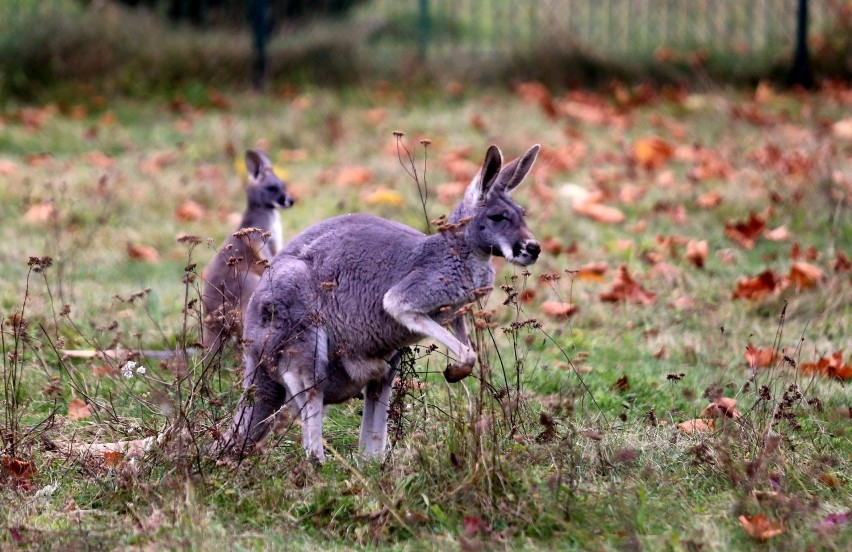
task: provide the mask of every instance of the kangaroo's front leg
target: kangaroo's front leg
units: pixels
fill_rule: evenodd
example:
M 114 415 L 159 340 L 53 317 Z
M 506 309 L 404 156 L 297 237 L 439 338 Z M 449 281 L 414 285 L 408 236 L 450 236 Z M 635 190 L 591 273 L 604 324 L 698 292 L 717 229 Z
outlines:
M 445 370 L 444 375 L 446 380 L 451 383 L 459 381 L 469 376 L 472 372 L 473 363 L 467 364 L 459 363 L 448 366 Z M 453 332 L 458 340 L 472 350 L 472 346 L 469 339 L 467 330 L 465 317 L 456 315 L 452 322 L 452 326 Z
M 417 310 L 402 299 L 392 290 L 386 293 L 383 299 L 383 305 L 385 309 L 395 320 L 408 329 L 413 332 L 433 338 L 446 346 L 458 358 L 458 365 L 451 365 L 445 373 L 445 378 L 451 382 L 456 381 L 470 374 L 472 368 L 476 361 L 476 354 L 468 345 L 461 342 L 446 329 L 427 315 Z M 452 379 L 456 373 L 463 374 L 456 379 Z

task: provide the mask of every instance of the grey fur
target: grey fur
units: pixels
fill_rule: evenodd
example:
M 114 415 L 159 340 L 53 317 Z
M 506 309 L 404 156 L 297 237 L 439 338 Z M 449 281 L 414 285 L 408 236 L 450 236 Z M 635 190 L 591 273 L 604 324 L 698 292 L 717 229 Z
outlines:
M 464 199 L 437 234 L 427 236 L 405 225 L 364 214 L 343 215 L 322 221 L 299 233 L 271 263 L 250 301 L 245 319 L 245 392 L 232 425 L 225 439 L 226 446 L 254 444 L 266 434 L 281 406 L 288 402 L 301 416 L 304 446 L 309 456 L 323 460 L 322 424 L 323 405 L 348 400 L 366 388 L 359 449 L 365 457 L 378 457 L 384 453 L 387 430 L 387 409 L 393 377 L 399 362 L 398 350 L 428 336 L 445 345 L 458 362 L 444 374 L 452 382 L 469 374 L 477 358 L 469 341 L 464 318 L 455 314 L 457 308 L 475 301 L 494 284 L 491 255 L 503 256 L 522 267 L 535 262 L 541 249 L 525 224 L 524 212 L 508 195 L 530 170 L 540 147 L 535 145 L 519 158 L 502 167 L 502 156 L 496 145 L 489 148 L 482 169 L 467 189 Z M 441 324 L 451 324 L 452 333 Z
M 267 155 L 262 150 L 247 150 L 245 159 L 248 177 L 246 210 L 236 232 L 230 236 L 214 257 L 205 272 L 202 299 L 204 317 L 202 343 L 209 350 L 217 350 L 228 337 L 240 337 L 245 308 L 268 263 L 283 247 L 283 238 L 278 208 L 290 208 L 295 201 L 287 191 L 285 183 L 274 173 L 273 166 Z

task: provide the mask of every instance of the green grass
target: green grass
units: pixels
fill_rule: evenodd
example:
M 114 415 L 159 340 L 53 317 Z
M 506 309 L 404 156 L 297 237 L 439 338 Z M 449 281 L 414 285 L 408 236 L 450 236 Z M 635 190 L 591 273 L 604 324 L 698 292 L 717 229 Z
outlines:
M 828 514 L 852 510 L 850 420 L 838 411 L 851 406 L 849 389 L 838 381 L 800 376 L 780 366 L 751 375 L 743 359 L 746 343 L 769 348 L 777 338 L 800 364 L 841 349 L 848 364 L 852 348 L 850 273 L 836 274 L 830 266 L 838 250 L 852 254 L 848 183 L 850 143 L 823 129 L 847 109 L 827 94 L 778 96 L 756 107 L 771 118 L 765 127 L 731 116 L 733 108 L 752 105 L 747 94 L 718 92 L 620 110 L 621 122 L 594 126 L 561 116 L 554 120 L 506 91 L 466 89 L 454 95 L 444 91 L 364 87 L 335 92 L 305 87 L 293 97 L 226 94 L 228 107 L 171 109 L 169 101 L 103 100 L 81 97 L 56 107 L 40 128 L 28 128 L 16 106 L 0 114 L 0 239 L 0 310 L 5 318 L 23 304 L 30 255 L 54 257 L 45 275 L 30 273 L 26 312 L 32 338 L 21 363 L 19 394 L 22 443 L 15 453 L 38 468 L 29 491 L 2 482 L 0 544 L 62 549 L 89 543 L 112 547 L 346 549 L 357 547 L 410 550 L 467 547 L 580 550 L 621 548 L 732 550 L 753 547 L 736 516 L 761 512 L 785 523 L 785 534 L 764 546 L 771 549 L 845 549 L 851 544 L 849 527 L 821 534 L 812 526 Z M 536 235 L 579 246 L 576 253 L 543 256 L 528 276 L 499 262 L 498 284 L 526 285 L 536 296 L 518 309 L 502 305 L 506 293 L 496 289 L 487 303 L 499 322 L 487 351 L 493 386 L 509 388 L 498 398 L 481 392 L 476 380 L 449 387 L 442 381 L 443 355 L 420 350 L 414 367 L 426 386 L 407 395 L 402 436 L 383 465 L 355 463 L 360 401 L 330 407 L 324 430 L 332 458 L 322 467 L 304 463 L 298 427 L 284 428 L 268 448 L 238 466 L 220 465 L 172 437 L 146 457 L 106 467 L 102 460 L 79 461 L 61 452 L 70 439 L 102 442 L 151 436 L 176 423 L 172 409 L 184 403 L 195 438 L 208 444 L 212 428 L 225 429 L 239 394 L 239 361 L 228 353 L 195 400 L 187 402 L 174 365 L 149 365 L 145 379 L 91 373 L 107 361 L 60 360 L 45 339 L 62 336 L 70 349 L 117 343 L 130 347 L 169 348 L 182 339 L 186 248 L 175 240 L 183 232 L 219 243 L 230 230 L 227 215 L 243 208 L 243 190 L 232 156 L 261 143 L 285 172 L 299 203 L 282 214 L 286 237 L 333 213 L 367 211 L 423 228 L 417 189 L 398 164 L 392 131 L 405 130 L 407 144 L 429 137 L 429 216 L 436 217 L 452 207 L 437 202 L 438 187 L 449 179 L 444 158 L 454 148 L 471 147 L 468 158 L 476 163 L 493 141 L 511 158 L 538 141 L 550 151 L 582 143 L 586 150 L 572 169 L 549 168 L 545 156 L 517 195 Z M 758 302 L 730 299 L 738 278 L 768 269 L 787 275 L 792 241 L 815 248 L 825 279 L 812 290 L 791 289 Z M 676 156 L 655 172 L 637 168 L 630 162 L 633 142 L 654 133 L 678 147 L 696 143 L 719 153 L 732 167 L 729 179 L 689 180 L 694 163 Z M 702 394 L 713 384 L 737 399 L 744 418 L 711 434 L 684 436 L 676 424 L 695 417 L 709 402 Z M 778 243 L 761 239 L 748 251 L 724 237 L 724 222 L 773 205 L 768 227 L 787 225 L 793 240 Z M 622 225 L 604 225 L 576 215 L 560 191 L 568 182 L 603 191 L 628 217 Z M 600 302 L 621 263 L 658 298 L 653 306 Z M 778 450 L 765 447 L 772 406 L 795 381 L 805 397 L 792 408 L 795 424 L 783 420 L 774 430 L 782 437 Z M 702 270 L 657 243 L 657 235 L 708 240 L 710 253 Z M 754 152 L 771 142 L 790 160 L 798 155 L 815 162 L 801 172 L 760 163 Z M 603 283 L 572 278 L 562 271 L 596 260 L 610 264 Z M 571 301 L 581 309 L 570 321 L 548 319 L 538 309 L 545 300 Z M 366 166 L 375 176 L 363 186 L 335 184 L 343 167 Z M 365 195 L 382 186 L 403 196 L 404 209 L 367 203 Z M 58 222 L 25 222 L 30 206 L 49 200 L 55 200 Z M 93 417 L 67 421 L 67 402 L 84 394 L 94 402 Z M 198 221 L 178 221 L 174 210 L 186 198 L 205 206 L 205 215 Z M 128 259 L 127 243 L 152 245 L 161 256 L 155 264 Z M 711 189 L 723 196 L 719 208 L 700 210 L 693 201 Z M 530 316 L 540 320 L 542 329 L 522 328 L 514 337 L 500 328 Z M 555 436 L 538 440 L 540 411 L 554 418 Z M 649 252 L 675 268 L 673 277 L 654 276 Z M 646 194 L 633 204 L 617 199 L 626 185 L 640 186 Z M 200 271 L 214 251 L 203 242 L 191 254 Z M 655 204 L 683 205 L 686 219 L 679 222 Z M 490 531 L 465 533 L 465 517 L 482 522 Z M 677 139 L 659 123 L 660 116 L 684 129 Z M 41 392 L 58 375 L 59 396 Z M 775 399 L 760 402 L 756 392 L 764 384 Z M 737 263 L 728 265 L 716 252 L 731 249 Z M 542 283 L 540 273 L 560 272 L 558 282 Z M 97 166 L 94 151 L 110 156 L 109 167 Z M 34 153 L 50 153 L 47 164 L 33 165 Z M 197 339 L 197 323 L 190 318 L 188 344 Z M 691 309 L 674 306 L 683 295 L 695 301 Z M 51 314 L 66 303 L 72 308 L 68 318 Z M 612 384 L 626 374 L 630 388 L 618 390 Z M 780 492 L 758 501 L 751 490 Z M 152 290 L 140 300 L 126 300 L 144 287 Z M 11 327 L 6 324 L 3 335 L 10 353 Z M 206 367 L 190 365 L 194 379 Z M 582 367 L 582 385 L 571 366 Z M 819 479 L 836 476 L 836 487 Z

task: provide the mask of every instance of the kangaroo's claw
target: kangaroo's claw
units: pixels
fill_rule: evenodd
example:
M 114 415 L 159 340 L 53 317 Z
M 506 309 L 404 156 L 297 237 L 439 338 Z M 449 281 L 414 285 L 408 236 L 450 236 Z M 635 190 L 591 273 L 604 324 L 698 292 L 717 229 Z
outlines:
M 452 364 L 445 369 L 443 373 L 446 381 L 450 383 L 455 383 L 469 376 L 472 372 L 473 364 Z

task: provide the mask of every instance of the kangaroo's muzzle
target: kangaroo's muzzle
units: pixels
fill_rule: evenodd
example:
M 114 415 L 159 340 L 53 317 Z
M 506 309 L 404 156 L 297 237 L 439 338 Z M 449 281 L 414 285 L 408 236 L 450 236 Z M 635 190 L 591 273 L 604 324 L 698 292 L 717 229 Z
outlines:
M 526 266 L 535 263 L 540 253 L 541 249 L 540 245 L 535 239 L 530 239 L 516 243 L 513 247 L 513 255 L 511 261 L 522 266 Z

